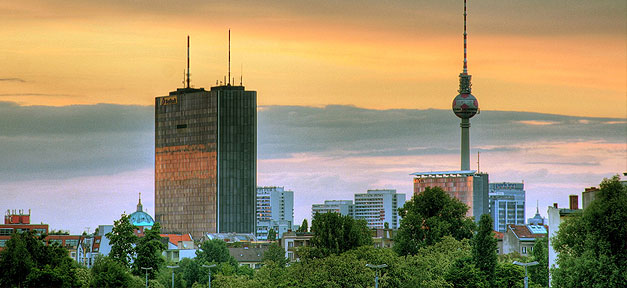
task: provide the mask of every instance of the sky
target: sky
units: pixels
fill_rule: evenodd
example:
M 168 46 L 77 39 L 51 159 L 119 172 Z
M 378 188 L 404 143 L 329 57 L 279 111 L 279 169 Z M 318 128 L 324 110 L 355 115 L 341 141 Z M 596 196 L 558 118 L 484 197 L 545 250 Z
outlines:
M 50 223 L 52 229 L 65 229 L 75 233 L 113 222 L 123 212 L 133 212 L 140 192 L 147 211 L 154 212 L 154 98 L 181 87 L 186 64 L 186 36 L 191 35 L 191 85 L 207 88 L 225 79 L 228 69 L 228 32 L 231 28 L 231 74 L 235 82 L 258 92 L 258 185 L 282 186 L 295 192 L 295 221 L 310 217 L 311 204 L 330 199 L 350 199 L 367 189 L 390 188 L 411 195 L 411 173 L 420 171 L 456 170 L 459 166 L 459 119 L 450 111 L 462 66 L 463 1 L 185 1 L 38 1 L 27 0 L 0 2 L 0 62 L 3 68 L 0 75 L 0 209 L 31 209 L 33 222 Z M 480 170 L 490 173 L 490 182 L 524 181 L 527 192 L 527 217 L 534 216 L 537 199 L 541 214 L 555 201 L 566 207 L 569 194 L 577 194 L 607 177 L 627 171 L 627 13 L 626 1 L 536 1 L 485 0 L 468 2 L 468 67 L 482 113 L 471 119 L 471 163 L 475 170 L 477 152 L 481 152 Z

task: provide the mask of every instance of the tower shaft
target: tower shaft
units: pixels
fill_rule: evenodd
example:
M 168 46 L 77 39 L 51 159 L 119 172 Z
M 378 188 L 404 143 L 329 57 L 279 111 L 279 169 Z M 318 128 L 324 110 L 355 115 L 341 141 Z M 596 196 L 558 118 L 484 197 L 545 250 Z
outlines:
M 470 145 L 469 134 L 470 122 L 468 118 L 462 118 L 460 123 L 461 131 L 461 170 L 470 170 Z

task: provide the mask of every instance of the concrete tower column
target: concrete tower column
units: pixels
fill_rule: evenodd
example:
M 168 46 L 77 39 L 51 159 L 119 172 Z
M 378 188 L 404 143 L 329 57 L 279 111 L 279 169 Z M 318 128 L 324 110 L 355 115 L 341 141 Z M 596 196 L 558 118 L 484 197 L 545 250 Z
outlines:
M 468 118 L 462 118 L 460 123 L 461 131 L 461 170 L 470 170 L 470 147 L 469 134 L 470 122 Z

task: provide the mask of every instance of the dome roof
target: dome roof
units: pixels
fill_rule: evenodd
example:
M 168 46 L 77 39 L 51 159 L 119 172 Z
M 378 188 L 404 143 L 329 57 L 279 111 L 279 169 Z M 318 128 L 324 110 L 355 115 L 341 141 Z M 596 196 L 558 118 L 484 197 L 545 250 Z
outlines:
M 454 99 L 452 105 L 453 112 L 460 118 L 464 119 L 468 119 L 473 117 L 478 111 L 479 107 L 477 99 L 472 94 L 468 93 L 463 93 L 457 95 Z
M 137 211 L 131 214 L 130 217 L 129 221 L 135 226 L 153 226 L 155 222 L 153 218 L 148 213 L 144 212 L 143 211 L 143 206 L 141 203 L 141 192 L 140 195 L 139 201 L 137 205 Z

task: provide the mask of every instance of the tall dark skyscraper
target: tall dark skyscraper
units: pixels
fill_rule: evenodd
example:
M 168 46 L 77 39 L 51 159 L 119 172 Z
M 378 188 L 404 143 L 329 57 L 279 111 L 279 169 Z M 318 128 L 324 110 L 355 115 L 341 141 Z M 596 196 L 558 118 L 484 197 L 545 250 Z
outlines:
M 246 91 L 244 87 L 227 84 L 213 87 L 209 90 L 190 88 L 188 76 L 187 88 L 180 88 L 166 96 L 156 97 L 155 108 L 155 220 L 161 224 L 164 231 L 172 232 L 191 233 L 194 238 L 198 239 L 206 233 L 222 233 L 226 232 L 255 233 L 256 211 L 256 158 L 257 104 L 255 91 Z

